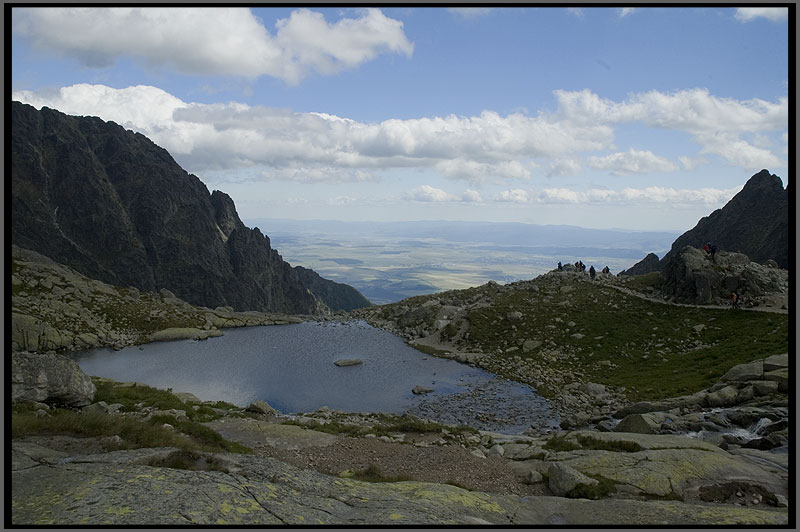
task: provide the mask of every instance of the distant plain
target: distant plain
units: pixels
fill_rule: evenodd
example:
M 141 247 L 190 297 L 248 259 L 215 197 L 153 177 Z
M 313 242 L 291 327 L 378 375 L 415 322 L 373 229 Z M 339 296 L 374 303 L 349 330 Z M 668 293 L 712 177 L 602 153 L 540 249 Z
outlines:
M 594 265 L 598 271 L 607 265 L 614 274 L 633 265 L 650 252 L 663 256 L 680 233 L 588 229 L 571 226 L 549 226 L 515 223 L 429 221 L 421 222 L 365 222 L 305 221 L 278 219 L 250 219 L 243 222 L 250 227 L 257 227 L 270 238 L 271 244 L 291 265 L 312 268 L 325 278 L 353 286 L 375 304 L 392 303 L 408 297 L 481 285 L 491 280 L 501 283 L 530 279 L 554 269 L 559 261 L 565 264 L 581 260 L 587 267 Z

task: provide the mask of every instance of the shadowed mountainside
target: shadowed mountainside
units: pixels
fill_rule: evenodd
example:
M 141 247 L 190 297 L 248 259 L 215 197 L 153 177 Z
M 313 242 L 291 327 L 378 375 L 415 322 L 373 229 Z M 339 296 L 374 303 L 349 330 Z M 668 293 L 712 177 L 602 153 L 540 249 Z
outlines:
M 183 170 L 167 152 L 142 135 L 95 117 L 73 117 L 45 107 L 40 110 L 12 101 L 11 118 L 12 242 L 43 254 L 90 277 L 119 286 L 131 286 L 151 292 L 165 287 L 187 302 L 208 307 L 230 306 L 238 310 L 314 314 L 325 313 L 324 297 L 317 298 L 289 264 L 270 245 L 269 237 L 242 224 L 231 198 L 218 190 L 210 194 L 199 178 Z M 337 290 L 319 279 L 329 293 Z

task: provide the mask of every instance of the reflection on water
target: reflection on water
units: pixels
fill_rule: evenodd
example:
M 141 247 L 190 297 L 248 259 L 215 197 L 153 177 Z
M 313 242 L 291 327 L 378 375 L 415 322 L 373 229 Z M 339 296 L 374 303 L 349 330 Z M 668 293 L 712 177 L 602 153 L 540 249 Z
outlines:
M 537 420 L 545 420 L 547 425 L 557 425 L 557 417 L 548 403 L 527 386 L 495 378 L 491 373 L 452 361 L 428 356 L 408 346 L 398 337 L 370 326 L 361 320 L 344 323 L 305 322 L 298 324 L 225 330 L 224 336 L 201 341 L 184 340 L 154 343 L 120 350 L 98 349 L 77 354 L 73 357 L 87 374 L 122 381 L 135 381 L 157 387 L 192 393 L 204 400 L 221 400 L 243 406 L 261 398 L 283 413 L 310 412 L 322 406 L 349 412 L 378 412 L 401 413 L 412 409 L 423 401 L 429 404 L 440 399 L 450 411 L 463 408 L 454 398 L 471 395 L 478 411 L 482 400 L 475 394 L 491 383 L 494 398 L 499 393 L 504 400 L 491 408 L 511 408 L 504 418 L 505 426 L 478 427 L 519 433 Z M 363 359 L 362 365 L 339 367 L 333 362 L 344 358 Z M 434 392 L 425 396 L 415 396 L 411 390 L 418 385 L 433 388 Z M 435 408 L 425 416 L 436 420 L 438 416 Z

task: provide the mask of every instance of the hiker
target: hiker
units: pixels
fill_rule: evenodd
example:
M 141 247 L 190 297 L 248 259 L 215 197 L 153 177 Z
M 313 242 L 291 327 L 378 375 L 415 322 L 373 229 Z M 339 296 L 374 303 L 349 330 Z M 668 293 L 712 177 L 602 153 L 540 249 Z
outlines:
M 557 270 L 559 271 L 563 271 L 563 269 L 561 261 L 559 261 L 557 266 Z
M 605 274 L 610 274 L 610 268 L 607 266 L 606 266 L 602 269 L 602 273 Z
M 717 250 L 717 246 L 714 244 L 710 246 L 710 253 L 712 261 L 715 259 L 715 254 Z
M 732 290 L 731 295 L 731 301 L 732 309 L 736 310 L 737 309 L 739 308 L 739 297 L 736 291 L 737 290 Z
M 593 281 L 595 279 L 596 271 L 593 265 L 591 265 L 589 270 L 590 276 Z
M 708 242 L 703 246 L 703 250 L 708 254 L 712 253 L 711 252 L 711 246 L 710 242 Z

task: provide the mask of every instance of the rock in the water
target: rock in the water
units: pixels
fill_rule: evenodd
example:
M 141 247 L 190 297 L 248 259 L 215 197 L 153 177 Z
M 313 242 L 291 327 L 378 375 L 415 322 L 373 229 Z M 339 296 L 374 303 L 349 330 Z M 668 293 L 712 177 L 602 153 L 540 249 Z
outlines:
M 434 391 L 433 389 L 418 385 L 419 386 L 415 386 L 412 390 L 412 393 L 416 395 L 426 394 Z
M 246 410 L 250 412 L 267 415 L 275 415 L 280 413 L 273 408 L 265 401 L 261 400 L 257 400 L 249 405 Z
M 590 486 L 594 486 L 599 484 L 598 480 L 593 479 L 566 465 L 558 462 L 553 462 L 548 469 L 548 485 L 553 494 L 562 497 L 567 496 L 576 488 L 581 485 Z
M 364 362 L 360 359 L 341 359 L 334 362 L 335 365 L 340 367 L 349 366 L 359 365 L 363 363 Z
M 90 378 L 80 368 L 78 364 L 66 357 L 52 353 L 40 354 L 16 353 L 12 355 L 11 376 L 11 402 L 28 401 L 37 401 L 63 404 L 77 407 L 89 405 L 93 399 L 96 389 Z

